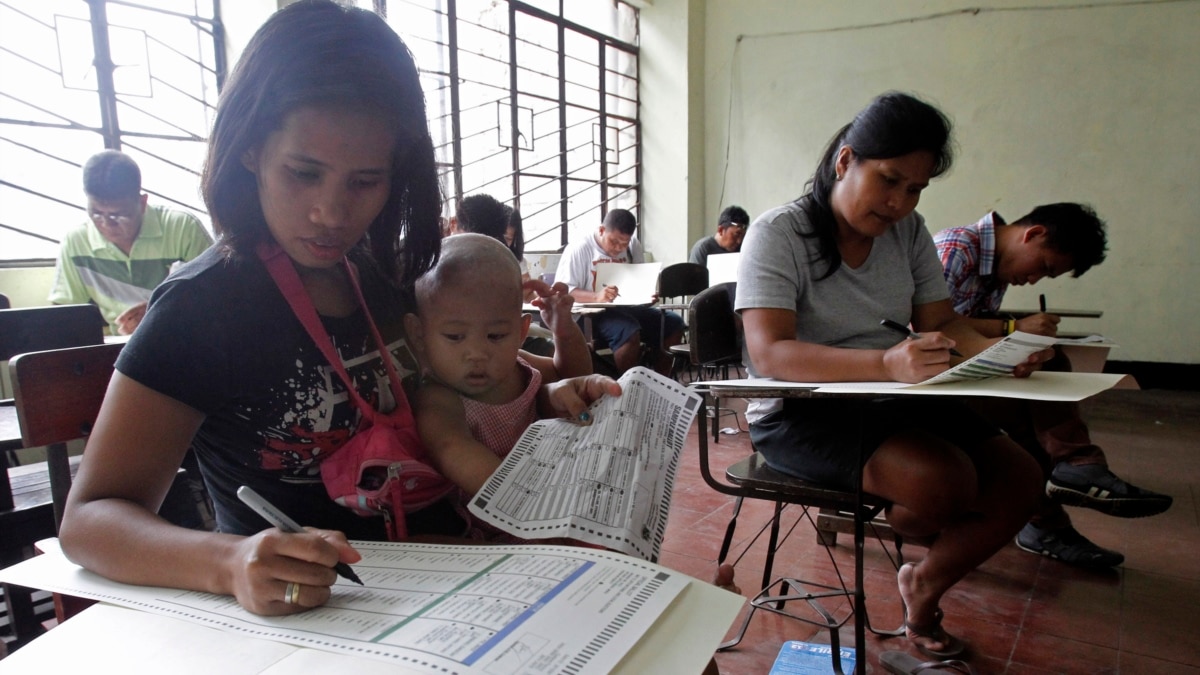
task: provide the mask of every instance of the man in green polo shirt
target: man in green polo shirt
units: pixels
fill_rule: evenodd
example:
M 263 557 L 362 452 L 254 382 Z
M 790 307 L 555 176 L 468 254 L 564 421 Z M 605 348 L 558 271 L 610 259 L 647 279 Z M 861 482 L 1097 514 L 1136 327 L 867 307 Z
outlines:
M 83 167 L 84 188 L 91 225 L 85 224 L 67 233 L 61 244 L 54 283 L 48 300 L 54 304 L 78 304 L 93 302 L 99 307 L 113 334 L 130 335 L 143 318 L 152 290 L 164 280 L 175 263 L 192 260 L 212 244 L 212 239 L 196 217 L 188 213 L 146 204 L 148 195 L 142 193 L 140 169 L 130 157 L 118 151 L 107 150 L 90 157 Z

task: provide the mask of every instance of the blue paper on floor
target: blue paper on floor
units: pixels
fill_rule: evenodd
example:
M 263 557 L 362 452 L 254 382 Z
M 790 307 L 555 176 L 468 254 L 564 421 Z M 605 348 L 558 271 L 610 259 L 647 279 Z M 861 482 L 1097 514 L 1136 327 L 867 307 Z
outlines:
M 832 665 L 832 649 L 830 645 L 795 641 L 788 641 L 783 644 L 769 675 L 826 675 L 833 672 Z M 852 673 L 855 668 L 855 654 L 853 649 L 840 648 L 841 665 L 843 673 Z

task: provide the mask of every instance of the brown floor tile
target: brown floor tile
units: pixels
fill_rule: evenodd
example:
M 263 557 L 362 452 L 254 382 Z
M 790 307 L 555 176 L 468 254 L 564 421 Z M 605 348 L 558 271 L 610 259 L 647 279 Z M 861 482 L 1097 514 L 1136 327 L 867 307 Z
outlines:
M 1029 665 L 1053 672 L 1087 674 L 1118 673 L 1118 650 L 1032 631 L 1023 631 L 1018 638 L 1012 657 L 1012 662 Z
M 1127 564 L 1112 570 L 1086 571 L 1021 551 L 1010 543 L 951 590 L 943 601 L 947 628 L 969 644 L 968 658 L 979 673 L 1015 675 L 1082 674 L 1200 673 L 1200 630 L 1194 617 L 1200 598 L 1200 468 L 1200 392 L 1110 391 L 1084 403 L 1094 441 L 1104 448 L 1115 473 L 1135 484 L 1172 494 L 1176 502 L 1167 513 L 1144 519 L 1119 519 L 1088 509 L 1068 508 L 1077 529 L 1098 544 L 1125 553 Z M 693 429 L 676 477 L 675 496 L 662 557 L 663 564 L 701 579 L 711 578 L 733 501 L 705 485 L 698 472 L 697 437 Z M 828 643 L 829 633 L 795 620 L 760 611 L 755 614 L 742 645 L 715 658 L 725 674 L 763 675 L 769 671 L 783 642 L 793 640 Z M 842 535 L 831 550 L 818 545 L 810 525 L 799 523 L 777 551 L 774 574 L 830 582 L 836 579 L 830 553 L 848 582 L 853 580 L 852 536 Z M 893 629 L 903 621 L 893 565 L 877 542 L 867 541 L 864 558 L 864 589 L 873 626 Z M 747 597 L 756 594 L 765 560 L 766 533 L 752 543 L 753 536 L 771 516 L 772 504 L 748 500 L 742 510 L 730 558 L 741 556 L 736 576 Z M 747 434 L 738 434 L 709 445 L 714 473 L 721 478 L 725 467 L 751 452 Z M 867 636 L 868 671 L 883 674 L 877 655 L 893 648 L 916 654 L 906 639 Z M 843 646 L 853 646 L 853 624 L 849 621 L 840 631 Z M 905 545 L 905 560 L 921 560 L 926 549 Z M 784 531 L 793 525 L 797 508 L 786 510 Z M 830 607 L 849 608 L 831 601 Z
M 1122 652 L 1120 656 L 1120 675 L 1200 675 L 1200 667 L 1191 666 L 1172 662 L 1156 658 L 1126 652 Z

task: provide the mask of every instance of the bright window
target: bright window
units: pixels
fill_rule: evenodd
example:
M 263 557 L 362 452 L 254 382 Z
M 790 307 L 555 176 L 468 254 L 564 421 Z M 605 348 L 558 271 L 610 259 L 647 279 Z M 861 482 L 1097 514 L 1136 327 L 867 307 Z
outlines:
M 409 45 L 421 70 L 449 216 L 459 198 L 484 191 L 521 209 L 528 251 L 554 251 L 578 230 L 591 230 L 610 207 L 637 210 L 640 203 L 640 135 L 638 119 L 638 11 L 620 0 L 358 0 L 359 5 L 381 13 Z M 224 64 L 215 0 L 156 0 L 152 3 L 84 2 L 77 0 L 0 0 L 0 265 L 42 264 L 55 257 L 63 233 L 85 221 L 80 167 L 90 154 L 115 146 L 134 157 L 142 169 L 144 189 L 156 203 L 193 211 L 206 220 L 198 182 Z M 105 62 L 105 45 L 95 43 L 95 34 L 105 36 L 113 67 L 110 79 L 92 64 Z
M 186 209 L 205 217 L 197 183 L 217 94 L 219 61 L 224 49 L 215 35 L 214 0 L 155 0 L 153 7 L 115 2 L 88 3 L 77 0 L 0 0 L 0 264 L 53 260 L 63 234 L 86 220 L 81 168 L 88 157 L 108 146 L 118 146 L 137 161 L 143 174 L 143 188 L 155 203 Z M 93 65 L 110 59 L 113 67 L 109 78 Z M 107 48 L 95 40 L 96 33 L 107 39 Z
M 527 251 L 553 251 L 564 245 L 575 231 L 594 229 L 609 208 L 637 209 L 640 203 L 640 135 L 638 119 L 638 11 L 622 2 L 587 0 L 539 0 L 532 2 L 493 0 L 361 0 L 361 6 L 378 8 L 408 44 L 420 68 L 447 201 L 446 214 L 451 216 L 457 199 L 481 192 L 518 207 L 523 215 Z

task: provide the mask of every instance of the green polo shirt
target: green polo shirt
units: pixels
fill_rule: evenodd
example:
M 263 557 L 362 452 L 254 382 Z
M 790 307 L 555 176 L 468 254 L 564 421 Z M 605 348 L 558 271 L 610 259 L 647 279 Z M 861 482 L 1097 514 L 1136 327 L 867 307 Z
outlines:
M 78 304 L 93 302 L 99 307 L 113 334 L 117 333 L 116 317 L 131 306 L 148 301 L 154 288 L 166 278 L 173 263 L 192 260 L 212 244 L 212 239 L 197 218 L 191 214 L 158 206 L 147 206 L 140 231 L 128 255 L 104 238 L 90 222 L 69 232 L 61 243 L 54 281 L 49 299 L 52 304 Z

